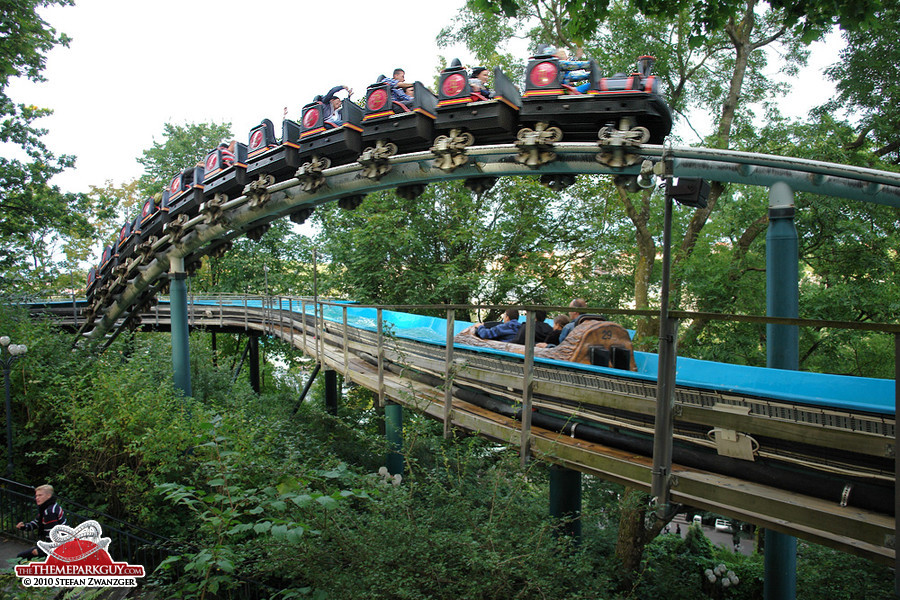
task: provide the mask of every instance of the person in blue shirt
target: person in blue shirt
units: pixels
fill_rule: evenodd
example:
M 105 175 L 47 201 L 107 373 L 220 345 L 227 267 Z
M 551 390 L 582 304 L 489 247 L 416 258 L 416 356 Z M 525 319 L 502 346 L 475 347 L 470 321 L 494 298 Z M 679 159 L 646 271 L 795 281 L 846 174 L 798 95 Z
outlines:
M 590 88 L 590 61 L 581 60 L 581 49 L 578 47 L 576 60 L 570 60 L 567 50 L 561 48 L 557 50 L 549 46 L 544 52 L 553 53 L 558 60 L 559 69 L 563 72 L 562 84 L 569 86 L 581 93 L 586 93 Z
M 475 336 L 482 339 L 487 339 L 505 342 L 512 342 L 516 337 L 521 325 L 518 320 L 519 316 L 518 310 L 514 309 L 509 309 L 503 313 L 501 323 L 492 327 L 487 327 L 482 323 L 476 323 Z
M 406 107 L 411 108 L 415 98 L 404 91 L 413 85 L 405 83 L 405 71 L 400 68 L 396 68 L 393 72 L 391 78 L 385 78 L 381 81 L 387 81 L 390 85 L 391 97 L 393 101 L 397 101 L 405 105 Z

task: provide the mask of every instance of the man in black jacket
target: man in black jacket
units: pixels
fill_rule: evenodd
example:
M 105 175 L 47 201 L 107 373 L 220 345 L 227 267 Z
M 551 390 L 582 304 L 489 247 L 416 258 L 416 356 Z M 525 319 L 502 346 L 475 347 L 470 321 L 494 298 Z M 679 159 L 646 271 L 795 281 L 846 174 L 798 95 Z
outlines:
M 535 310 L 535 323 L 534 342 L 537 343 L 545 342 L 548 335 L 552 332 L 553 328 L 546 323 L 547 313 L 542 310 Z M 526 326 L 523 324 L 519 329 L 517 335 L 512 341 L 513 344 L 525 345 L 526 333 Z
M 67 524 L 64 513 L 55 496 L 53 487 L 49 485 L 42 485 L 35 488 L 35 501 L 38 506 L 38 516 L 28 523 L 20 522 L 15 526 L 20 530 L 31 531 L 37 529 L 39 540 L 50 541 L 49 533 L 54 526 Z M 18 554 L 18 558 L 29 558 L 46 555 L 36 546 L 31 549 Z

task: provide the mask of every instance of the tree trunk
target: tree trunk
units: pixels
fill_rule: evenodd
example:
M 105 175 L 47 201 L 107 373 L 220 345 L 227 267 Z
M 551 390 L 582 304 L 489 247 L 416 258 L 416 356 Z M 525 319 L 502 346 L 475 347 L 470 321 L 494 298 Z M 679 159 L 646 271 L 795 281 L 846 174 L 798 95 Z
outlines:
M 668 521 L 656 519 L 649 528 L 645 525 L 647 518 L 646 512 L 648 508 L 647 495 L 639 490 L 627 486 L 620 502 L 620 514 L 618 535 L 615 550 L 616 556 L 620 563 L 622 578 L 619 584 L 623 592 L 631 589 L 641 565 L 644 549 L 647 543 L 656 537 L 663 528 L 667 525 Z
M 627 193 L 621 188 L 616 188 L 628 216 L 635 226 L 635 234 L 639 253 L 634 275 L 634 288 L 635 308 L 640 309 L 646 309 L 650 307 L 649 294 L 653 268 L 656 256 L 656 248 L 654 239 L 649 227 L 650 207 L 649 203 L 651 194 L 648 190 L 640 193 L 640 208 L 636 207 Z M 635 338 L 641 350 L 653 350 L 640 344 L 658 335 L 658 319 L 641 318 L 638 322 Z

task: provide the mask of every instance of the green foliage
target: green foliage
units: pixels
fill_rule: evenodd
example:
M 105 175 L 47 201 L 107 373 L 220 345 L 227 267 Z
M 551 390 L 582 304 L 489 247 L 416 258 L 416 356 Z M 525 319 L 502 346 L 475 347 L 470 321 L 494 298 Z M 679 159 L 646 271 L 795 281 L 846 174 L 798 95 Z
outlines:
M 831 600 L 887 600 L 893 597 L 893 584 L 894 576 L 891 569 L 848 554 L 839 552 L 814 544 L 798 541 L 797 580 L 797 600 L 812 600 L 824 598 Z
M 900 87 L 900 49 L 896 43 L 896 24 L 900 19 L 900 6 L 894 1 L 885 3 L 881 11 L 875 12 L 873 27 L 861 30 L 842 32 L 846 45 L 841 52 L 839 61 L 827 69 L 826 75 L 837 84 L 838 96 L 825 105 L 826 110 L 832 111 L 839 107 L 853 109 L 860 119 L 859 138 L 851 144 L 851 138 L 844 138 L 843 143 L 855 146 L 861 144 L 863 139 L 871 132 L 879 148 L 872 149 L 876 156 L 891 157 L 894 164 L 900 162 Z
M 512 180 L 501 180 L 491 191 L 475 196 L 458 183 L 434 185 L 416 200 L 403 200 L 390 193 L 371 194 L 361 207 L 352 212 L 330 207 L 315 214 L 322 229 L 317 242 L 331 258 L 332 268 L 326 284 L 337 293 L 365 302 L 392 303 L 460 304 L 474 301 L 489 304 L 541 302 L 552 302 L 567 298 L 572 293 L 566 285 L 570 271 L 582 268 L 583 255 L 595 252 L 586 245 L 586 231 L 611 227 L 607 204 L 586 201 L 585 196 L 557 196 L 528 177 Z
M 38 9 L 46 6 L 71 4 L 70 0 L 30 0 L 19 2 L 4 2 L 0 24 L 0 141 L 3 145 L 3 153 L 0 157 L 0 286 L 7 295 L 19 293 L 48 292 L 63 266 L 55 256 L 61 249 L 65 238 L 71 235 L 86 235 L 89 223 L 83 216 L 88 207 L 87 198 L 78 194 L 67 194 L 49 183 L 53 176 L 74 165 L 74 157 L 66 155 L 56 156 L 41 139 L 47 133 L 34 122 L 52 113 L 49 109 L 16 102 L 7 95 L 7 88 L 12 78 L 24 77 L 33 81 L 41 81 L 47 53 L 57 44 L 68 45 L 68 38 L 51 27 L 38 14 Z
M 233 247 L 223 257 L 206 259 L 202 268 L 190 281 L 192 292 L 228 292 L 279 295 L 313 296 L 313 244 L 309 238 L 293 231 L 292 225 L 286 218 L 272 222 L 270 229 L 257 242 L 244 237 L 234 240 Z
M 807 41 L 812 41 L 837 23 L 847 30 L 865 31 L 878 23 L 875 15 L 883 2 L 876 0 L 859 5 L 808 0 L 788 2 L 784 0 L 771 0 L 768 4 L 779 10 L 784 10 L 786 25 L 796 28 Z M 702 44 L 705 37 L 727 26 L 734 14 L 753 9 L 756 3 L 739 0 L 724 2 L 681 0 L 674 2 L 667 0 L 639 0 L 634 3 L 637 10 L 649 16 L 658 16 L 689 10 L 695 15 L 695 24 L 692 30 L 692 46 L 696 47 Z M 572 40 L 581 40 L 589 38 L 596 33 L 599 22 L 606 17 L 610 1 L 593 2 L 582 0 L 566 0 L 560 3 L 561 10 L 556 27 Z M 529 9 L 540 4 L 535 0 L 469 0 L 468 6 L 490 18 L 503 14 L 509 18 L 526 19 L 530 14 Z
M 154 141 L 152 147 L 143 151 L 142 157 L 137 159 L 144 168 L 144 173 L 140 179 L 140 188 L 146 196 L 151 196 L 160 192 L 173 177 L 185 169 L 191 167 L 204 160 L 206 154 L 223 141 L 229 141 L 232 135 L 230 123 L 192 123 L 181 125 L 166 123 L 163 127 L 163 141 Z
M 169 482 L 158 486 L 166 501 L 188 508 L 199 523 L 198 537 L 204 541 L 199 548 L 168 559 L 163 563 L 164 577 L 175 577 L 169 588 L 178 597 L 194 597 L 208 593 L 215 593 L 241 583 L 233 578 L 239 570 L 242 546 L 249 540 L 268 539 L 277 544 L 297 545 L 304 535 L 319 535 L 302 520 L 304 510 L 328 510 L 351 498 L 368 499 L 367 491 L 338 489 L 328 494 L 311 490 L 309 478 L 300 479 L 292 474 L 282 474 L 278 484 L 261 487 L 248 487 L 258 483 L 266 483 L 257 473 L 250 473 L 240 465 L 247 457 L 245 453 L 234 450 L 234 440 L 218 431 L 221 420 L 202 423 L 200 428 L 211 438 L 193 447 L 198 454 L 209 454 L 209 459 L 200 465 L 201 472 L 213 474 L 203 487 Z M 340 479 L 346 470 L 344 464 L 335 469 L 324 471 L 311 471 L 312 475 L 327 480 Z
M 609 580 L 592 546 L 577 549 L 554 536 L 546 518 L 545 475 L 519 472 L 516 453 L 500 450 L 474 438 L 442 443 L 438 439 L 422 435 L 429 427 L 413 417 L 407 428 L 406 441 L 434 448 L 428 466 L 410 458 L 408 474 L 399 486 L 377 482 L 371 503 L 345 503 L 328 512 L 315 514 L 319 538 L 305 538 L 295 551 L 271 557 L 270 569 L 332 597 L 349 598 L 589 598 L 603 597 Z

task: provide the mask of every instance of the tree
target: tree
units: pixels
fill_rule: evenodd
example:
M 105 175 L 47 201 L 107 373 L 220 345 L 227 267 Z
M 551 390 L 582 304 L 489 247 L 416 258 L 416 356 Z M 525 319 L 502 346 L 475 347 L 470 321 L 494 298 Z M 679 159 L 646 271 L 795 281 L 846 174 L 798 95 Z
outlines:
M 824 106 L 825 110 L 831 111 L 839 107 L 851 108 L 859 117 L 858 135 L 848 144 L 853 148 L 862 146 L 868 135 L 875 139 L 876 147 L 871 150 L 876 157 L 892 157 L 891 162 L 900 165 L 900 69 L 900 49 L 896 42 L 896 24 L 900 18 L 900 5 L 894 0 L 875 15 L 877 26 L 864 30 L 846 31 L 842 34 L 846 45 L 840 54 L 840 60 L 826 70 L 826 75 L 836 83 L 838 96 Z
M 207 258 L 203 266 L 191 279 L 191 290 L 197 292 L 248 293 L 278 295 L 312 295 L 312 261 L 313 244 L 308 238 L 293 231 L 291 223 L 286 219 L 280 219 L 271 223 L 271 228 L 257 241 L 243 237 L 233 241 L 233 247 L 222 256 Z
M 140 179 L 140 188 L 145 195 L 153 195 L 159 193 L 175 175 L 205 159 L 206 154 L 217 146 L 220 142 L 230 140 L 232 136 L 230 123 L 193 123 L 182 125 L 166 123 L 163 128 L 163 141 L 154 141 L 152 147 L 143 151 L 142 156 L 136 160 L 144 167 L 144 173 Z
M 475 301 L 486 304 L 549 302 L 568 296 L 567 282 L 583 254 L 578 214 L 584 205 L 568 195 L 557 197 L 531 177 L 499 181 L 493 189 L 476 195 L 458 183 L 432 185 L 417 199 L 402 199 L 388 192 L 369 195 L 359 208 L 351 212 L 332 207 L 319 210 L 315 216 L 322 229 L 316 241 L 332 261 L 332 289 L 360 301 L 390 304 L 463 304 Z
M 55 46 L 68 44 L 69 39 L 48 25 L 37 13 L 39 7 L 71 4 L 71 0 L 25 0 L 0 4 L 0 134 L 4 147 L 0 162 L 0 255 L 0 286 L 7 292 L 48 291 L 47 286 L 59 273 L 59 265 L 56 257 L 64 240 L 71 234 L 85 234 L 88 227 L 84 214 L 88 207 L 87 199 L 81 195 L 64 193 L 48 183 L 53 176 L 74 165 L 74 157 L 65 155 L 58 157 L 48 149 L 41 138 L 47 131 L 34 125 L 37 119 L 49 115 L 51 111 L 31 105 L 16 103 L 7 94 L 7 86 L 14 77 L 25 77 L 36 82 L 44 81 L 41 73 L 45 65 L 47 53 Z
M 600 23 L 607 19 L 612 0 L 556 0 L 547 4 L 536 0 L 469 0 L 468 6 L 486 15 L 523 19 L 545 9 L 557 15 L 548 29 L 572 41 L 586 40 L 596 34 Z M 877 13 L 883 4 L 881 0 L 869 0 L 860 4 L 836 3 L 825 0 L 771 0 L 767 3 L 775 10 L 783 11 L 786 25 L 801 33 L 807 42 L 813 41 L 836 23 L 849 30 L 864 31 L 878 24 Z M 692 31 L 692 46 L 702 45 L 702 38 L 726 26 L 734 14 L 743 11 L 745 4 L 742 0 L 676 0 L 636 0 L 635 7 L 644 15 L 654 17 L 690 10 L 695 16 Z

